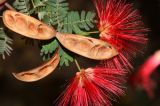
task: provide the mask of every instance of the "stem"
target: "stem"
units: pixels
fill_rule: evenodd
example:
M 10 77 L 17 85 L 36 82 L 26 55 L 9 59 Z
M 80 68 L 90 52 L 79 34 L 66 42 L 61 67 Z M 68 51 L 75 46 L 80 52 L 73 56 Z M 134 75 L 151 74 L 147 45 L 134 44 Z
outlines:
M 75 58 L 74 60 L 79 71 L 81 71 L 80 65 L 79 64 L 77 60 Z
M 92 34 L 101 33 L 98 31 L 90 31 L 92 32 L 88 32 L 86 33 Z
M 11 10 L 17 11 L 11 6 L 11 5 L 6 2 L 5 5 L 5 6 Z
M 32 4 L 35 9 L 36 6 L 34 4 L 33 0 L 31 0 Z

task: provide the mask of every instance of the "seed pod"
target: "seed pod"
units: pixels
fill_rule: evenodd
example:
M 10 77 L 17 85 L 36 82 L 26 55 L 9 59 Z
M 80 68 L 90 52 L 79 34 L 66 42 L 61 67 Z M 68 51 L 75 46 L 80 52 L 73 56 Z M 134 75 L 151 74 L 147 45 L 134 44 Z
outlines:
M 58 51 L 56 51 L 52 58 L 47 62 L 43 64 L 36 68 L 26 71 L 18 73 L 12 73 L 16 79 L 17 78 L 19 80 L 26 82 L 32 82 L 37 81 L 45 77 L 54 71 L 57 66 L 59 62 L 60 58 L 58 54 Z
M 6 0 L 0 0 L 0 10 L 4 7 Z
M 85 57 L 92 59 L 98 60 L 102 60 L 109 59 L 117 55 L 118 55 L 118 53 L 116 49 L 110 44 L 100 40 L 88 37 L 80 36 L 81 35 L 67 34 L 57 33 L 56 36 L 59 41 L 64 47 L 73 52 Z
M 54 37 L 55 37 L 56 31 L 51 27 L 34 18 L 30 16 L 28 16 L 24 14 L 10 10 L 6 10 L 3 14 L 3 21 L 6 27 L 7 27 L 13 31 L 18 33 L 24 36 L 35 39 L 44 40 L 50 39 Z

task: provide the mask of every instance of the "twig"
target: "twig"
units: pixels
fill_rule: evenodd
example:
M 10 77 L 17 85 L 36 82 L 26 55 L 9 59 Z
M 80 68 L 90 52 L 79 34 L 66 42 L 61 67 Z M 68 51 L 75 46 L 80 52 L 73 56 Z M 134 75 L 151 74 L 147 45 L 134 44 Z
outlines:
M 79 71 L 81 71 L 80 65 L 79 64 L 77 60 L 75 58 L 74 60 Z
M 5 5 L 8 9 L 15 11 L 16 11 L 11 5 L 6 2 Z

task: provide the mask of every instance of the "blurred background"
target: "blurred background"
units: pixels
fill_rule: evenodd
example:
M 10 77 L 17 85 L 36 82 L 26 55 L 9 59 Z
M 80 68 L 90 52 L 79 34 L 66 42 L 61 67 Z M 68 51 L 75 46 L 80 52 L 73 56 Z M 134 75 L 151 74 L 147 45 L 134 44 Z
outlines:
M 0 57 L 0 106 L 54 106 L 54 102 L 60 94 L 64 89 L 67 81 L 76 73 L 77 69 L 74 63 L 69 67 L 58 68 L 51 74 L 45 78 L 37 82 L 29 83 L 25 83 L 15 79 L 11 73 L 20 70 L 26 70 L 37 66 L 42 63 L 42 59 L 40 55 L 40 51 L 38 41 L 34 41 L 31 45 L 28 41 L 26 45 L 25 39 L 23 39 L 17 34 L 9 30 L 6 30 L 9 36 L 14 39 L 14 43 L 12 46 L 14 50 L 13 51 L 10 57 L 8 57 L 4 60 Z M 137 71 L 138 67 L 152 54 L 157 50 L 160 49 L 160 0 L 127 0 L 134 4 L 135 8 L 139 9 L 140 13 L 145 24 L 151 31 L 148 33 L 149 43 L 144 55 L 136 57 L 133 64 L 135 69 L 133 73 Z M 113 102 L 113 106 L 160 106 L 160 77 L 155 78 L 157 83 L 157 87 L 154 92 L 156 97 L 153 99 L 149 99 L 147 95 L 143 90 L 133 88 L 128 82 L 126 85 L 127 87 L 125 96 L 120 98 L 117 103 Z M 74 10 L 89 10 L 94 11 L 94 7 L 91 0 L 66 0 L 70 3 L 70 8 Z M 94 64 L 94 62 L 90 60 L 80 57 L 78 57 L 78 60 L 82 66 L 86 67 Z M 7 1 L 12 5 L 13 0 Z M 160 72 L 160 67 L 155 70 Z M 0 18 L 0 25 L 2 25 L 2 21 Z M 2 11 L 0 11 L 0 14 L 2 14 Z

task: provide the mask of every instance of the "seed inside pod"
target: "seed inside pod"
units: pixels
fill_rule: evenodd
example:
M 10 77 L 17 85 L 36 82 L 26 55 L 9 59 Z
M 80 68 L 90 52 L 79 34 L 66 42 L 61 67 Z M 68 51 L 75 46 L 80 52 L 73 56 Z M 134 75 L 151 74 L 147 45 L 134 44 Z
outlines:
M 33 33 L 33 35 L 37 35 L 38 34 L 37 27 L 34 23 L 30 22 L 29 24 L 28 22 L 28 33 Z
M 49 35 L 54 31 L 52 29 L 48 28 L 48 26 L 44 24 L 40 24 L 39 26 L 38 24 L 38 36 L 45 35 Z
M 15 17 L 15 23 L 17 30 L 19 30 L 26 33 L 28 29 L 27 27 L 27 23 L 26 19 L 25 19 L 18 14 L 16 14 Z
M 13 16 L 9 14 L 8 14 L 6 18 L 6 20 L 7 24 L 11 27 L 15 27 L 15 21 Z

